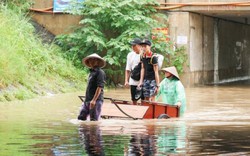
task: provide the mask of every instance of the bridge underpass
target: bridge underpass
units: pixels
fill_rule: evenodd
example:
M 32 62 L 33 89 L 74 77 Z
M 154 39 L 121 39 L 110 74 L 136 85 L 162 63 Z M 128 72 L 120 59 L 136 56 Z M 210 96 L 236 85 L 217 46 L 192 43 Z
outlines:
M 199 2 L 187 0 L 163 0 L 159 2 L 162 4 L 158 9 L 165 11 L 169 16 L 169 32 L 171 39 L 175 42 L 177 46 L 184 46 L 188 55 L 188 60 L 185 72 L 181 77 L 185 86 L 192 86 L 206 84 L 218 84 L 229 83 L 237 81 L 248 80 L 250 79 L 250 7 L 250 1 L 216 0 L 200 0 Z

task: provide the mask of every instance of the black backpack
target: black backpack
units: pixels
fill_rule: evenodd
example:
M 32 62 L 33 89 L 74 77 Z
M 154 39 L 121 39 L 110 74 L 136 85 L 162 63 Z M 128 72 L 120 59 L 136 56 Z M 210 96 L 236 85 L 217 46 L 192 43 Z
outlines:
M 139 79 L 140 81 L 141 66 L 141 62 L 139 62 L 138 65 L 137 64 L 131 72 L 131 78 L 138 81 Z M 158 61 L 158 65 L 160 70 L 164 59 L 163 55 L 154 53 L 151 58 L 149 63 L 152 64 L 153 57 L 157 57 Z M 141 58 L 142 60 L 142 55 Z M 160 61 L 159 59 L 160 57 Z
M 141 62 L 139 62 L 138 65 L 137 64 L 131 72 L 131 78 L 138 81 L 140 80 L 141 66 Z

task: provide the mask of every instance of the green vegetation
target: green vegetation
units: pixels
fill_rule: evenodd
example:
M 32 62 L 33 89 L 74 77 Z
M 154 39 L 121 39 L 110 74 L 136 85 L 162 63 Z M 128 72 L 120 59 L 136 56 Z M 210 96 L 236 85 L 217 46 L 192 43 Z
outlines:
M 190 65 L 186 62 L 188 58 L 188 57 L 186 53 L 185 52 L 185 48 L 186 47 L 182 46 L 177 48 L 173 51 L 171 51 L 169 52 L 167 61 L 165 63 L 166 68 L 168 66 L 175 66 L 180 74 L 184 72 L 184 66 L 186 65 Z
M 62 35 L 57 38 L 57 43 L 60 47 L 53 44 L 43 44 L 37 35 L 34 34 L 34 28 L 26 14 L 23 13 L 29 8 L 31 0 L 16 0 L 10 1 L 4 0 L 0 8 L 0 36 L 0 51 L 1 55 L 0 60 L 0 101 L 8 101 L 16 99 L 23 99 L 32 98 L 38 95 L 45 95 L 49 93 L 57 93 L 75 91 L 84 88 L 86 80 L 86 70 L 81 63 L 82 58 L 94 52 L 104 57 L 107 61 L 107 65 L 104 69 L 108 77 L 107 81 L 109 86 L 123 83 L 125 62 L 127 54 L 130 50 L 129 42 L 135 37 L 148 38 L 152 39 L 153 45 L 152 50 L 165 56 L 164 66 L 168 66 L 175 65 L 181 74 L 187 57 L 183 48 L 173 49 L 173 44 L 169 41 L 165 40 L 168 36 L 159 31 L 153 31 L 159 28 L 168 28 L 167 15 L 158 11 L 153 7 L 159 5 L 155 0 L 147 0 L 143 1 L 133 0 L 109 0 L 105 1 L 99 0 L 85 0 L 83 6 L 80 11 L 73 11 L 72 14 L 77 14 L 85 17 L 79 22 L 83 25 L 70 34 Z
M 0 6 L 0 21 L 1 19 L 0 28 L 0 79 L 0 101 L 8 101 L 16 99 L 23 99 L 32 98 L 38 95 L 42 95 L 74 91 L 82 89 L 86 83 L 86 75 L 84 71 L 74 67 L 71 62 L 63 58 L 61 54 L 61 49 L 53 44 L 49 45 L 44 45 L 39 38 L 39 37 L 34 34 L 34 27 L 28 21 L 31 20 L 17 10 L 13 11 L 4 6 Z
M 135 37 L 148 38 L 152 38 L 154 35 L 152 51 L 163 54 L 166 58 L 165 61 L 175 63 L 171 65 L 178 65 L 178 69 L 182 69 L 183 63 L 176 61 L 180 56 L 182 61 L 184 60 L 183 49 L 178 51 L 178 57 L 176 58 L 177 53 L 173 49 L 172 43 L 166 41 L 166 36 L 162 33 L 158 31 L 152 31 L 158 28 L 167 28 L 168 26 L 166 14 L 157 11 L 154 7 L 160 5 L 154 0 L 145 0 L 141 1 L 137 0 L 93 0 L 85 0 L 82 9 L 79 11 L 74 11 L 71 13 L 81 15 L 85 18 L 81 20 L 82 26 L 75 30 L 75 32 L 71 34 L 58 37 L 58 43 L 65 51 L 66 56 L 74 61 L 76 66 L 79 66 L 81 58 L 95 52 L 102 56 L 107 60 L 108 64 L 105 69 L 109 81 L 107 82 L 110 84 L 124 83 L 122 82 L 127 55 L 130 50 L 129 42 Z
M 18 12 L 20 13 L 21 12 L 27 12 L 33 1 L 34 0 L 1 0 L 2 4 L 1 2 L 2 6 L 9 6 L 7 7 L 13 11 Z

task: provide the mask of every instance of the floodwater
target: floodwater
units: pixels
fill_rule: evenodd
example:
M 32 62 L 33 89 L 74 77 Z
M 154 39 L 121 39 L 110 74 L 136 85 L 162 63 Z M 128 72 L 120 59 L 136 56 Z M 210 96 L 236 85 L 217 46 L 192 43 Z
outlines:
M 0 156 L 27 156 L 31 155 L 62 156 L 80 156 L 84 155 L 97 156 L 136 156 L 141 155 L 145 156 L 186 155 L 223 155 L 228 156 L 235 155 L 250 155 L 250 85 L 209 86 L 192 88 L 186 88 L 187 100 L 188 109 L 183 117 L 164 120 L 156 120 L 158 119 L 147 120 L 103 119 L 97 122 L 79 122 L 76 120 L 81 102 L 77 96 L 83 93 L 75 93 L 58 95 L 43 97 L 31 100 L 0 103 Z M 107 90 L 104 95 L 111 98 L 129 100 L 129 89 L 117 89 L 115 90 Z

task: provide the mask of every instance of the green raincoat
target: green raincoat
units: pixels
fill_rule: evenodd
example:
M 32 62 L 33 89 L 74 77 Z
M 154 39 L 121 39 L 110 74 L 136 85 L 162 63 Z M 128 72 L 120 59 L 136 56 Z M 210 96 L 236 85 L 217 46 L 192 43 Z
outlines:
M 167 78 L 165 78 L 161 81 L 159 91 L 157 95 L 156 100 L 158 100 L 160 96 L 162 97 L 162 101 L 165 103 L 172 105 L 176 105 L 177 102 L 181 102 L 180 113 L 181 117 L 182 116 L 186 109 L 186 99 L 184 87 L 180 80 L 178 78 L 174 77 L 169 79 Z

